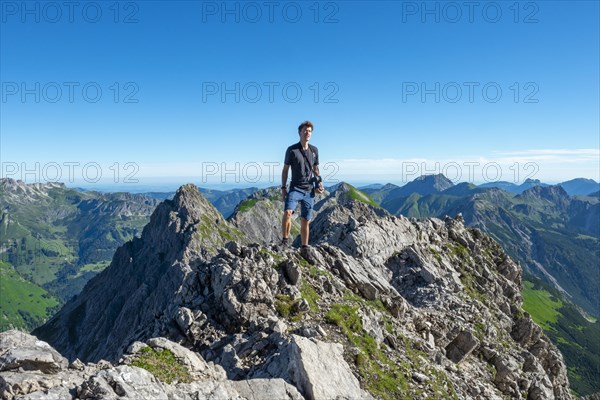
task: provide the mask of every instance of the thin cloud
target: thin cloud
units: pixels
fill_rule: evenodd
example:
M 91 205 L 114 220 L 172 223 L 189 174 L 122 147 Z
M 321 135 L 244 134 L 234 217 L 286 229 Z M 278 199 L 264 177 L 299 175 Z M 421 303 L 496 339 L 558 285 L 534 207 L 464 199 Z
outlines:
M 600 156 L 600 149 L 531 149 L 523 151 L 499 152 L 495 152 L 495 154 L 504 155 L 589 155 Z

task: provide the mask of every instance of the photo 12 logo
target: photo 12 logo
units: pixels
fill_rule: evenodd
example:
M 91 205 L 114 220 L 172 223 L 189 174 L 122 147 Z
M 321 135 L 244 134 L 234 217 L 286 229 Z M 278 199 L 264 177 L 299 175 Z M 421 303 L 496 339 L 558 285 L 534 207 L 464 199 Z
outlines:
M 423 175 L 430 175 L 441 174 L 454 183 L 465 182 L 494 182 L 502 180 L 511 180 L 516 183 L 533 178 L 539 171 L 539 165 L 534 162 L 529 162 L 523 163 L 515 162 L 509 165 L 492 161 L 488 162 L 468 161 L 459 162 L 452 161 L 443 163 L 439 162 L 401 162 L 401 181 L 405 183 L 409 182 Z
M 201 165 L 201 183 L 221 183 L 226 184 L 237 183 L 256 183 L 260 182 L 272 184 L 281 184 L 281 171 L 284 165 L 279 162 L 248 162 L 244 163 L 238 162 L 231 163 L 225 162 L 203 162 Z M 334 162 L 328 162 L 319 167 L 323 181 L 330 183 L 336 183 L 339 181 L 335 177 L 339 171 L 339 165 Z
M 403 1 L 401 5 L 402 9 L 401 14 L 402 23 L 479 23 L 498 23 L 503 20 L 507 20 L 515 23 L 534 24 L 539 22 L 538 15 L 540 9 L 537 2 L 527 1 L 512 1 L 490 2 L 468 1 L 461 2 L 451 1 L 424 1 L 420 2 L 412 1 Z
M 1 19 L 2 23 L 77 23 L 81 22 L 94 24 L 103 21 L 128 24 L 138 23 L 139 3 L 131 1 L 61 1 L 1 1 L 0 6 Z
M 504 84 L 492 81 L 484 82 L 469 81 L 465 82 L 402 82 L 402 103 L 412 102 L 431 103 L 455 103 L 464 102 L 473 103 L 477 102 L 494 103 L 498 103 L 504 98 L 515 103 L 539 103 L 539 98 L 537 97 L 539 90 L 539 85 L 535 82 L 513 82 L 509 84 Z
M 288 103 L 298 103 L 303 99 L 311 102 L 328 104 L 339 103 L 338 95 L 340 88 L 336 82 L 313 82 L 308 85 L 303 85 L 297 82 L 279 82 L 275 81 L 259 82 L 254 81 L 248 82 L 224 82 L 206 81 L 202 83 L 202 103 L 215 102 L 228 103 L 232 102 L 237 103 L 256 103 L 260 102 L 267 103 L 283 102 Z
M 73 103 L 77 102 L 94 103 L 99 103 L 102 99 L 116 103 L 138 103 L 139 85 L 135 82 L 113 82 L 109 84 L 102 84 L 98 82 L 78 82 L 74 81 L 64 82 L 27 82 L 3 81 L 1 84 L 1 99 L 2 103 L 14 102 L 27 103 L 57 103 L 61 102 Z
M 37 162 L 29 163 L 23 162 L 19 163 L 15 162 L 2 162 L 1 167 L 1 178 L 8 178 L 20 180 L 27 183 L 66 182 L 71 183 L 78 181 L 83 181 L 87 183 L 97 183 L 103 178 L 112 178 L 113 183 L 139 183 L 139 179 L 136 176 L 140 169 L 138 164 L 134 162 L 127 162 L 123 163 L 115 162 L 109 165 L 105 164 L 103 165 L 94 161 L 83 163 L 72 161 L 60 162 L 49 162 L 43 163 Z
M 329 1 L 325 2 L 315 1 L 310 2 L 278 1 L 266 1 L 262 2 L 250 1 L 203 1 L 201 5 L 202 7 L 202 23 L 216 22 L 225 23 L 258 23 L 262 22 L 275 23 L 297 23 L 303 20 L 309 20 L 315 23 L 331 24 L 339 22 L 338 15 L 340 7 L 338 3 Z

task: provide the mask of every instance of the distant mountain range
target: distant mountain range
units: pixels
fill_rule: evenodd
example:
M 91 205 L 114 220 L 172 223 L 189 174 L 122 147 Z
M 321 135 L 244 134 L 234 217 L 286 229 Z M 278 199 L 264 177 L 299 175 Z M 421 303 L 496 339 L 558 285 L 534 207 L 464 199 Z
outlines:
M 403 186 L 399 186 L 389 183 L 385 185 L 377 183 L 359 187 L 359 189 L 369 194 L 374 195 L 374 193 L 389 192 L 397 189 L 397 193 L 391 197 L 396 197 L 401 193 L 408 194 L 415 192 L 422 194 L 427 194 L 428 189 L 432 193 L 443 191 L 444 189 L 455 185 L 442 174 L 436 175 L 424 175 L 410 182 Z M 570 180 L 556 184 L 562 187 L 571 196 L 581 195 L 582 196 L 599 196 L 600 184 L 592 179 L 580 178 Z M 517 184 L 505 181 L 490 182 L 479 185 L 480 188 L 498 188 L 511 193 L 520 194 L 524 191 L 535 186 L 552 186 L 537 179 L 527 179 L 521 184 Z M 379 194 L 375 194 L 374 200 L 378 201 Z M 478 186 L 468 183 L 474 187 Z M 459 183 L 459 185 L 467 183 Z

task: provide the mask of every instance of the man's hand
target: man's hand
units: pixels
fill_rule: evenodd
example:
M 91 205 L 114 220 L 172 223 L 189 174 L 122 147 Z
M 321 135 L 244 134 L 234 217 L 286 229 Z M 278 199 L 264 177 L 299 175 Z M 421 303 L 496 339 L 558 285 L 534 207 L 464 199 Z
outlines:
M 319 183 L 318 187 L 315 190 L 316 193 L 319 194 L 323 194 L 324 192 L 324 188 L 322 184 L 323 183 Z
M 287 195 L 287 189 L 286 187 L 282 187 L 281 189 L 282 193 L 282 198 L 284 202 Z

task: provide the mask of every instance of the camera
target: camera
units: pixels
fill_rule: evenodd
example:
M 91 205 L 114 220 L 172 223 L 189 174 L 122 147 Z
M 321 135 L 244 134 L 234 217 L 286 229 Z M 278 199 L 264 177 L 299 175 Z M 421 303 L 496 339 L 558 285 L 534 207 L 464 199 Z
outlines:
M 321 176 L 313 176 L 312 178 L 311 176 L 310 182 L 312 186 L 312 190 L 313 192 L 319 188 L 322 183 L 322 179 Z

